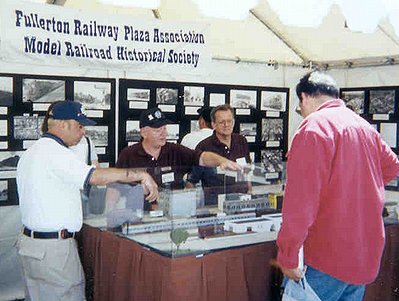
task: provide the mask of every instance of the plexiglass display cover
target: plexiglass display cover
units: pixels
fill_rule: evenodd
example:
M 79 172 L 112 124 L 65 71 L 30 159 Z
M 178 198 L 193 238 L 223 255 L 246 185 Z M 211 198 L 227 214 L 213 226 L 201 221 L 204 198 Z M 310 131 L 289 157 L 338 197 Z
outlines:
M 282 203 L 281 182 L 277 181 L 270 182 L 268 178 L 263 164 L 252 164 L 240 172 L 224 171 L 213 168 L 205 171 L 198 181 L 191 181 L 190 174 L 185 176 L 183 181 L 179 183 L 167 182 L 159 184 L 159 199 L 153 203 L 149 203 L 145 200 L 144 189 L 140 184 L 113 184 L 106 187 L 91 187 L 88 197 L 83 194 L 82 203 L 85 223 L 91 226 L 114 232 L 139 243 L 155 251 L 167 256 L 174 257 L 189 255 L 198 255 L 231 247 L 252 244 L 275 239 L 281 223 L 281 217 L 278 213 Z

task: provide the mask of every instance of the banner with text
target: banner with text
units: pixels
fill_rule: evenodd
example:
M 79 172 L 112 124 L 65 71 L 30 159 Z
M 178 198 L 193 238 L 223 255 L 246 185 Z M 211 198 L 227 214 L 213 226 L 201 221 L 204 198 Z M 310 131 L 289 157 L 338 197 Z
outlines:
M 52 5 L 31 3 L 22 1 L 2 1 L 2 8 L 0 14 L 0 58 L 5 61 L 20 62 L 58 66 L 62 64 L 85 67 L 117 68 L 147 72 L 154 72 L 168 67 L 168 72 L 175 70 L 182 72 L 195 72 L 205 69 L 210 60 L 208 31 L 209 25 L 202 23 L 186 23 L 156 20 L 145 20 L 126 15 L 111 15 L 95 13 Z

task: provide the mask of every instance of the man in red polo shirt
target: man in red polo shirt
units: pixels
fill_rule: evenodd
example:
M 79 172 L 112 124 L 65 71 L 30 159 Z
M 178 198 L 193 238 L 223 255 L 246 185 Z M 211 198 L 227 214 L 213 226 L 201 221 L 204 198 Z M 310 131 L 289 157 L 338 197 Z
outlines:
M 399 174 L 399 162 L 397 156 L 381 138 L 380 134 L 365 120 L 346 107 L 343 101 L 338 98 L 339 91 L 333 79 L 325 73 L 314 71 L 302 77 L 295 90 L 300 101 L 301 114 L 304 118 L 293 138 L 291 148 L 287 156 L 287 179 L 283 205 L 283 222 L 278 237 L 277 243 L 279 247 L 277 261 L 286 277 L 299 281 L 303 274 L 298 268 L 298 250 L 304 245 L 304 262 L 307 267 L 306 274 L 307 280 L 321 300 L 362 300 L 366 284 L 373 282 L 378 273 L 384 244 L 384 226 L 382 216 L 384 200 L 384 186 L 393 178 Z

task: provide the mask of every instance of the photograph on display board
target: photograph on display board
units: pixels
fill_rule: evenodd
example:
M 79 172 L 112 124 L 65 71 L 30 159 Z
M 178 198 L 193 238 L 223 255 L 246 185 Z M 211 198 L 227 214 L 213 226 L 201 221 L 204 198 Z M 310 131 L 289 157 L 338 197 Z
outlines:
M 257 124 L 255 123 L 240 123 L 240 134 L 246 136 L 256 136 L 257 126 Z
M 226 95 L 222 93 L 210 93 L 209 97 L 210 107 L 216 107 L 216 106 L 225 104 L 226 100 Z
M 285 112 L 286 110 L 286 101 L 287 93 L 283 92 L 266 91 L 262 91 L 261 94 L 261 110 L 272 111 L 278 111 Z
M 364 109 L 365 93 L 364 91 L 343 91 L 341 96 L 347 107 L 351 109 L 356 113 L 360 115 L 364 113 Z
M 0 77 L 0 106 L 12 106 L 13 102 L 13 78 L 11 77 Z
M 139 121 L 137 120 L 127 120 L 126 123 L 126 141 L 131 142 L 139 142 L 141 138 L 140 130 L 139 125 Z
M 93 142 L 94 146 L 108 146 L 108 126 L 85 126 L 85 131 L 87 136 L 90 137 Z
M 184 89 L 184 105 L 189 106 L 201 106 L 201 108 L 204 104 L 205 89 L 204 87 L 190 86 L 185 86 Z
M 150 100 L 150 90 L 148 89 L 142 89 L 128 88 L 127 91 L 127 100 L 130 101 L 149 102 Z
M 0 120 L 0 136 L 8 136 L 8 121 L 6 120 Z
M 178 140 L 179 138 L 179 124 L 168 124 L 166 125 L 167 133 L 167 140 Z
M 6 202 L 8 199 L 8 181 L 0 181 L 0 205 L 1 203 L 2 202 Z
M 200 130 L 198 120 L 191 120 L 190 123 L 190 132 L 195 132 Z
M 156 102 L 157 104 L 176 105 L 178 102 L 178 89 L 162 88 L 157 88 L 156 91 Z
M 111 94 L 111 83 L 105 82 L 74 81 L 74 100 L 78 102 L 82 103 L 84 109 L 110 110 Z
M 369 113 L 372 114 L 390 114 L 394 113 L 395 101 L 395 90 L 371 90 L 370 92 Z
M 234 108 L 249 108 L 253 107 L 254 109 L 256 106 L 256 91 L 246 90 L 231 90 L 230 93 L 230 105 Z
M 41 128 L 44 118 L 43 116 L 15 116 L 14 119 L 14 139 L 18 139 L 22 140 L 25 139 L 30 140 L 34 140 L 39 139 L 42 133 L 41 132 Z
M 380 126 L 380 133 L 383 140 L 392 148 L 397 148 L 397 136 L 398 138 L 397 131 L 397 124 L 395 123 L 381 123 Z
M 64 100 L 65 98 L 65 81 L 61 80 L 37 79 L 32 79 L 25 78 L 23 81 L 23 97 L 22 95 L 23 102 L 51 103 L 55 101 Z
M 268 141 L 282 141 L 283 139 L 283 119 L 262 119 L 262 139 L 261 139 L 263 142 Z
M 283 171 L 282 150 L 262 150 L 261 153 L 261 160 L 264 167 L 266 173 L 270 173 L 281 172 Z
M 5 171 L 16 170 L 17 166 L 18 163 L 20 158 L 23 153 L 23 151 L 0 151 L 0 171 Z

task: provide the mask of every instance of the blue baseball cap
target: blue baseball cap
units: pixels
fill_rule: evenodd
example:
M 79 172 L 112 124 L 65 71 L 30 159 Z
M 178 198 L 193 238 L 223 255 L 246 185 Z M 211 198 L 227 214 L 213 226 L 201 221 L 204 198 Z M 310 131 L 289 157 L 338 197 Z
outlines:
M 56 120 L 74 120 L 78 122 L 84 126 L 94 125 L 97 123 L 92 120 L 87 118 L 82 108 L 82 104 L 78 102 L 64 100 L 66 101 L 57 102 L 52 109 L 52 112 L 49 117 Z

